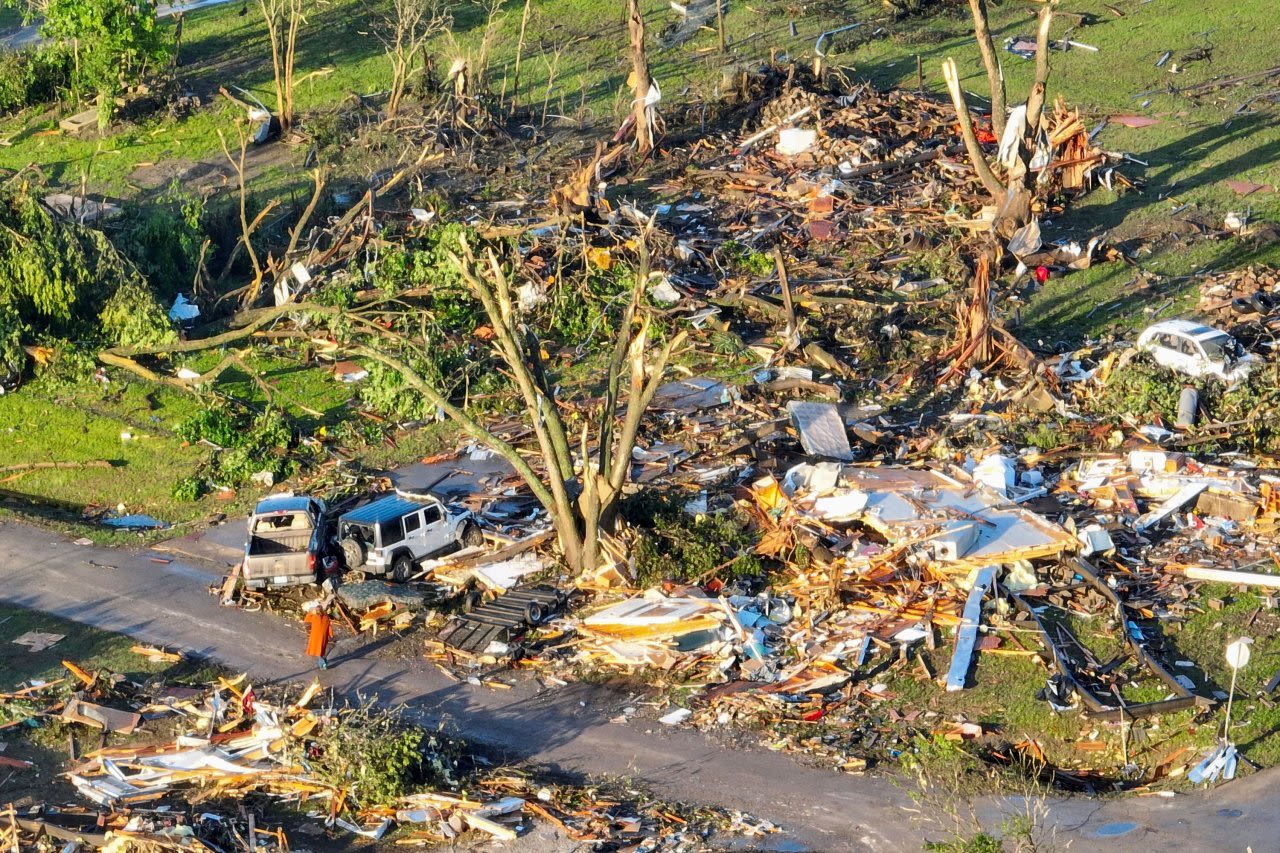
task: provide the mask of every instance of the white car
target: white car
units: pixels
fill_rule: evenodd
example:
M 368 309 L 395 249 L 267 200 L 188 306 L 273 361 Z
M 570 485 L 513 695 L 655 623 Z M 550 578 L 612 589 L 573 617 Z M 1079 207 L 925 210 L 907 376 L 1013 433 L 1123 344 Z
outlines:
M 1214 376 L 1232 384 L 1244 380 L 1256 361 L 1255 356 L 1244 351 L 1243 347 L 1227 333 L 1199 323 L 1185 320 L 1169 320 L 1153 324 L 1141 333 L 1136 344 L 1139 349 L 1150 353 L 1158 364 L 1183 374 L 1197 378 Z

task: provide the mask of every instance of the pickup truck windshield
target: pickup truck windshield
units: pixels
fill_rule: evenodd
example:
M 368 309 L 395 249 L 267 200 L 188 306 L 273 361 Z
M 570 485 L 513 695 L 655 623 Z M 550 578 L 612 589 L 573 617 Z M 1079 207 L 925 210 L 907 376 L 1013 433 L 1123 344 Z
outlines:
M 310 531 L 313 525 L 307 513 L 303 512 L 275 514 L 256 518 L 252 532 L 256 535 L 267 535 L 289 531 Z

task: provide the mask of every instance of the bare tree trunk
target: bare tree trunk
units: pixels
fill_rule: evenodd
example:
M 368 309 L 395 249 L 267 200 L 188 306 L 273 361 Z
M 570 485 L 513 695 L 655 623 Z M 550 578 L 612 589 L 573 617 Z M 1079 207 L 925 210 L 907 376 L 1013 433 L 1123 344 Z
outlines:
M 262 13 L 271 47 L 277 118 L 283 131 L 289 131 L 294 116 L 293 103 L 293 83 L 298 31 L 305 20 L 304 15 L 303 0 L 259 0 L 259 6 Z
M 525 0 L 520 27 L 514 62 L 512 100 L 512 110 L 517 109 L 519 104 L 520 76 L 523 49 L 525 43 L 526 31 L 531 8 L 531 0 Z
M 247 217 L 247 195 L 245 175 L 245 160 L 247 143 L 242 127 L 238 124 L 239 153 L 238 158 L 232 156 L 221 130 L 218 134 L 224 154 L 236 172 L 239 196 L 239 216 L 242 232 L 242 243 L 249 256 L 254 274 L 248 289 L 249 295 L 244 304 L 249 306 L 256 299 L 261 283 L 263 271 L 256 252 L 252 245 L 251 236 L 257 223 L 261 218 L 261 213 L 251 225 Z
M 284 79 L 284 106 L 281 111 L 280 119 L 282 132 L 286 132 L 291 128 L 294 117 L 294 75 L 297 35 L 302 22 L 302 7 L 301 0 L 289 0 L 287 7 L 289 16 L 285 52 Z
M 281 44 L 279 35 L 280 27 L 280 3 L 276 0 L 259 0 L 259 4 L 264 20 L 271 48 L 276 109 L 283 126 L 284 93 L 283 86 Z
M 975 170 L 984 187 L 993 198 L 999 199 L 1005 195 L 1005 186 L 996 178 L 989 165 L 974 132 L 970 115 L 959 81 L 957 70 L 954 61 L 949 58 L 944 61 L 943 72 L 953 104 L 956 110 L 963 140 Z
M 992 124 L 994 135 L 998 138 L 1002 137 L 1005 129 L 1006 107 L 1006 95 L 1003 75 L 995 49 L 989 26 L 986 0 L 968 0 L 974 22 L 975 36 L 988 77 L 992 107 Z
M 1026 169 L 1023 178 L 1025 185 L 1029 188 L 1034 185 L 1035 178 L 1029 164 L 1035 153 L 1046 95 L 1047 81 L 1049 74 L 1049 36 L 1053 13 L 1052 7 L 1046 4 L 1041 10 L 1037 37 L 1036 70 L 1035 79 L 1027 99 L 1026 136 L 1023 148 Z
M 652 150 L 653 146 L 647 114 L 646 100 L 650 87 L 650 77 L 647 62 L 645 43 L 645 25 L 638 0 L 628 0 L 628 27 L 632 61 L 633 97 L 632 115 L 634 120 L 638 154 L 642 157 L 647 156 Z

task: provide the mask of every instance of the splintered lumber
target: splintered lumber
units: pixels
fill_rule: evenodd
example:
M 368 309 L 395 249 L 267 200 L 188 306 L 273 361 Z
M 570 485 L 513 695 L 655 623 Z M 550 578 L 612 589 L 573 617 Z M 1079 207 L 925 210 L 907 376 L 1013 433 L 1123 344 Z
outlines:
M 1208 488 L 1208 483 L 1200 482 L 1185 486 L 1154 509 L 1139 518 L 1136 524 L 1136 530 L 1143 531 L 1154 526 L 1167 518 L 1186 504 L 1195 499 Z
M 947 679 L 946 688 L 949 693 L 964 689 L 976 641 L 981 616 L 982 600 L 994 581 L 996 567 L 988 566 L 980 569 L 971 589 L 965 606 Z
M 130 648 L 131 652 L 148 658 L 151 662 L 165 662 L 174 663 L 179 662 L 183 659 L 183 655 L 179 653 L 169 652 L 159 648 L 140 645 L 135 645 Z
M 1190 579 L 1226 583 L 1240 585 L 1249 585 L 1269 588 L 1280 589 L 1280 575 L 1273 575 L 1251 572 L 1217 569 L 1198 566 L 1188 566 L 1183 571 L 1184 575 Z
M 503 840 L 515 840 L 518 836 L 515 830 L 484 817 L 474 812 L 462 812 L 462 818 L 470 828 L 486 832 L 491 836 Z

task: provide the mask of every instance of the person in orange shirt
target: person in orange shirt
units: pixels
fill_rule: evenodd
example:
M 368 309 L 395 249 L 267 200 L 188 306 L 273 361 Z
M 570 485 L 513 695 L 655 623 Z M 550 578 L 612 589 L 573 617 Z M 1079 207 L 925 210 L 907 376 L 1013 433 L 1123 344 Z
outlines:
M 327 669 L 327 662 L 326 655 L 329 642 L 334 634 L 330 618 L 320 601 L 310 601 L 303 604 L 304 614 L 304 620 L 309 626 L 309 633 L 306 654 L 317 659 L 317 667 L 322 670 Z

